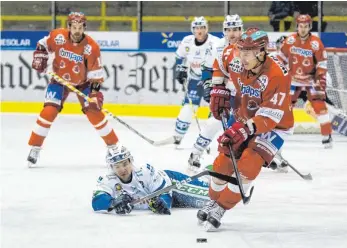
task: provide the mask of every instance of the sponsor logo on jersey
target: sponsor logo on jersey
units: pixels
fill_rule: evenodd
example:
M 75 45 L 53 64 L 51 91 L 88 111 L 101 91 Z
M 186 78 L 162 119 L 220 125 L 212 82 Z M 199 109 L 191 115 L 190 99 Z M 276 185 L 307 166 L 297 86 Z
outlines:
M 71 79 L 70 74 L 66 73 L 61 77 L 65 80 L 70 81 Z
M 318 41 L 311 41 L 311 43 L 310 43 L 313 50 L 319 50 L 319 45 Z
M 240 83 L 241 93 L 243 95 L 250 95 L 248 96 L 253 97 L 259 98 L 261 97 L 261 93 L 260 89 L 256 89 L 248 85 L 246 86 L 242 83 Z
M 306 67 L 311 65 L 311 64 L 309 59 L 305 58 L 302 63 L 305 67 L 306 65 Z
M 262 92 L 265 91 L 266 87 L 267 89 L 268 81 L 269 81 L 267 76 L 265 75 L 261 75 L 257 80 L 258 84 L 260 85 L 260 89 Z
M 80 69 L 78 65 L 75 65 L 72 70 L 74 73 L 79 74 L 80 73 Z
M 162 40 L 162 44 L 167 44 L 167 47 L 170 48 L 178 48 L 181 42 L 181 40 L 172 40 L 173 34 L 175 33 L 169 33 L 167 34 L 163 32 L 161 34 L 164 39 Z M 187 53 L 189 51 L 189 47 L 188 49 Z M 187 50 L 187 47 L 186 48 Z
M 66 50 L 63 48 L 62 47 L 59 51 L 59 56 L 65 58 L 69 59 L 70 61 L 74 61 L 76 63 L 82 63 L 83 61 L 83 56 L 76 54 L 70 51 Z
M 194 62 L 190 64 L 190 67 L 193 68 L 200 69 L 201 68 L 201 64 L 197 62 Z
M 62 69 L 66 67 L 66 65 L 64 61 L 62 61 L 64 60 L 60 61 L 60 68 L 62 68 Z
M 253 100 L 249 100 L 247 104 L 247 109 L 252 110 L 250 111 L 254 111 L 258 109 L 259 107 L 257 103 Z
M 92 51 L 92 47 L 88 44 L 84 46 L 84 54 L 87 55 L 91 55 Z
M 292 46 L 290 50 L 291 53 L 293 54 L 297 54 L 301 56 L 307 57 L 311 57 L 313 56 L 313 52 L 311 50 L 305 49 L 298 47 Z
M 296 40 L 295 37 L 291 36 L 290 35 L 287 39 L 287 44 L 291 44 L 289 45 L 294 44 L 295 40 Z
M 57 46 L 58 45 L 62 45 L 66 43 L 65 37 L 61 34 L 58 34 L 54 40 Z
M 235 57 L 231 62 L 230 64 L 229 62 L 229 66 L 230 70 L 236 73 L 241 73 L 243 70 L 244 69 L 240 59 L 237 57 Z

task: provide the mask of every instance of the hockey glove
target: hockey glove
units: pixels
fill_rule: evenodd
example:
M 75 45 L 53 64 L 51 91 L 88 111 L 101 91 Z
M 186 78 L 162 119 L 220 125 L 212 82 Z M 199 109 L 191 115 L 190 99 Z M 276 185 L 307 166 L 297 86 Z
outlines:
M 122 215 L 127 214 L 131 212 L 133 208 L 133 205 L 130 204 L 133 199 L 132 198 L 128 193 L 124 192 L 122 192 L 117 198 L 113 199 L 110 208 L 110 212 L 113 208 L 117 214 L 121 214 Z
M 218 150 L 218 151 L 227 155 L 230 155 L 229 146 L 230 145 L 231 145 L 232 151 L 236 152 L 242 143 L 248 139 L 249 135 L 251 135 L 252 134 L 248 126 L 240 122 L 236 122 L 220 136 L 217 141 L 219 143 Z
M 211 95 L 210 95 L 213 88 L 212 79 L 206 79 L 208 80 L 204 81 L 203 86 L 204 91 L 203 96 L 204 100 L 208 103 L 210 103 L 210 101 Z
M 210 109 L 213 115 L 216 119 L 221 120 L 221 116 L 223 112 L 227 114 L 227 118 L 229 118 L 229 114 L 231 109 L 231 105 L 230 101 L 231 99 L 230 90 L 226 88 L 224 84 L 220 84 L 222 85 L 214 86 L 213 88 L 210 95 L 211 95 L 210 104 Z
M 49 58 L 48 52 L 45 50 L 35 50 L 33 54 L 33 57 L 32 68 L 37 71 L 41 73 L 45 71 L 47 67 L 47 63 Z
M 89 96 L 92 100 L 92 102 L 89 102 L 87 109 L 94 112 L 97 112 L 101 110 L 103 105 L 104 97 L 102 93 L 102 92 L 98 91 L 100 90 L 100 84 L 98 83 L 91 83 L 91 91 L 89 95 Z
M 184 66 L 180 64 L 176 65 L 176 78 L 179 83 L 182 84 L 187 80 L 188 74 L 188 67 Z
M 150 200 L 149 201 L 148 205 L 151 211 L 154 213 L 169 215 L 171 215 L 170 209 L 167 206 L 164 200 L 159 197 L 155 197 Z

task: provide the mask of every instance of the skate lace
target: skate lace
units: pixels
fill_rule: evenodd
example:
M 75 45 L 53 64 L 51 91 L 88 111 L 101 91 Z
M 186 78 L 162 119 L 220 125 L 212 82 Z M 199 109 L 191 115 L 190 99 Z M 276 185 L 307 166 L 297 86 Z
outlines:
M 223 216 L 226 210 L 219 206 L 218 207 L 215 213 L 214 212 L 215 217 L 218 217 L 216 218 L 221 219 Z
M 205 206 L 203 209 L 208 212 L 212 209 L 213 209 L 214 205 L 215 207 L 216 201 L 209 201 Z

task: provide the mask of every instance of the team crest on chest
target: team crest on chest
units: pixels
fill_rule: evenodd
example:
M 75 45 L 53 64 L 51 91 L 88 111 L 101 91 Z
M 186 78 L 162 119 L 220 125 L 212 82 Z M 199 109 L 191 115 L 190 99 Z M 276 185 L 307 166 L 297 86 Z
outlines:
M 260 87 L 260 89 L 262 92 L 266 90 L 267 86 L 269 81 L 267 76 L 265 75 L 261 75 L 257 80 L 258 83 Z
M 86 55 L 90 55 L 92 51 L 92 47 L 88 44 L 84 46 L 84 54 Z
M 57 46 L 58 45 L 62 45 L 66 43 L 66 41 L 63 35 L 62 34 L 58 34 L 54 40 Z

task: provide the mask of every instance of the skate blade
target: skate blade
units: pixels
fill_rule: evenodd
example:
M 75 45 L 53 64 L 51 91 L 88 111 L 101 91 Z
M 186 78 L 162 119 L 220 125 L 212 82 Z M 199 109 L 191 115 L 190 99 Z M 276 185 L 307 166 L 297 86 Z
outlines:
M 206 222 L 199 219 L 198 220 L 198 225 L 200 226 L 204 226 L 205 223 Z
M 203 226 L 203 227 L 206 232 L 216 232 L 218 229 L 213 226 L 212 224 L 207 221 L 206 220 Z
M 328 144 L 324 144 L 324 149 L 332 149 L 333 146 L 332 143 L 326 143 Z
M 27 161 L 28 163 L 27 164 L 28 168 L 34 168 L 36 165 L 33 163 L 29 161 Z

